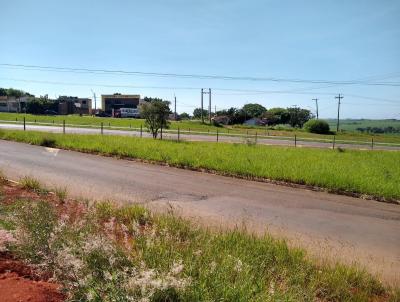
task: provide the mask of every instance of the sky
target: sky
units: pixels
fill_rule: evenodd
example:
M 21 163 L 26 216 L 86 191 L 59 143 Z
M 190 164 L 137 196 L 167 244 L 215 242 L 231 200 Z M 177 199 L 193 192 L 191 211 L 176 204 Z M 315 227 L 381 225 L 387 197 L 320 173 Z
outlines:
M 315 111 L 315 98 L 319 99 L 319 114 L 323 119 L 337 116 L 337 94 L 342 93 L 341 118 L 400 118 L 400 0 L 371 1 L 367 0 L 272 1 L 264 0 L 154 0 L 150 1 L 122 0 L 107 1 L 71 0 L 0 0 L 0 86 L 22 89 L 38 96 L 48 94 L 51 98 L 61 95 L 92 97 L 94 91 L 98 97 L 102 94 L 122 93 L 161 98 L 172 101 L 176 95 L 178 112 L 192 112 L 200 103 L 200 88 L 212 88 L 212 108 L 242 107 L 245 103 L 259 103 L 267 108 L 299 106 Z M 1 64 L 28 65 L 86 69 L 119 70 L 135 72 L 227 76 L 243 79 L 212 79 L 130 74 L 70 72 L 16 67 Z M 322 80 L 330 82 L 352 81 L 353 85 L 309 83 L 308 80 Z M 307 80 L 299 83 L 288 82 L 287 79 Z M 258 78 L 249 81 L 242 77 Z M 362 80 L 363 85 L 353 83 Z M 382 82 L 386 85 L 371 85 Z M 275 82 L 271 78 L 284 80 Z

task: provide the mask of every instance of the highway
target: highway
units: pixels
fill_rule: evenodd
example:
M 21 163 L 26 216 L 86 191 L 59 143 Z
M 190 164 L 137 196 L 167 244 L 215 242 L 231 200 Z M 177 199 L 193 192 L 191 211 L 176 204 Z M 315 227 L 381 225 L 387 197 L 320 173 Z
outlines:
M 11 179 L 17 180 L 21 177 L 27 175 L 34 177 L 50 187 L 66 187 L 70 195 L 79 198 L 102 200 L 113 200 L 126 203 L 136 202 L 145 204 L 151 208 L 162 211 L 171 207 L 179 214 L 206 225 L 232 227 L 246 225 L 247 229 L 259 233 L 267 230 L 277 236 L 281 236 L 288 239 L 291 245 L 303 247 L 315 257 L 348 263 L 356 261 L 373 273 L 379 274 L 383 280 L 391 284 L 400 284 L 400 205 L 391 204 L 308 190 L 252 181 L 168 167 L 50 148 L 0 140 L 0 170 Z
M 254 143 L 267 145 L 290 146 L 295 146 L 294 138 L 264 137 L 262 136 L 245 138 L 245 136 L 231 135 L 218 135 L 218 142 L 235 143 Z M 180 132 L 180 140 L 191 141 L 202 141 L 217 142 L 217 135 L 199 134 L 192 134 L 185 132 Z M 304 140 L 297 140 L 296 145 L 298 147 L 329 148 L 332 148 L 333 145 L 331 141 L 324 142 L 320 141 Z M 26 130 L 30 130 L 46 132 L 59 133 L 63 132 L 62 126 L 38 125 L 26 124 Z M 66 133 L 81 134 L 101 134 L 101 128 L 72 127 L 66 127 L 65 129 Z M 103 134 L 108 135 L 134 136 L 139 137 L 140 133 L 139 131 L 131 130 L 109 129 L 104 127 Z M 364 144 L 353 142 L 355 143 L 335 143 L 335 147 L 364 150 L 371 150 L 372 148 L 371 143 Z M 379 144 L 374 143 L 373 150 L 385 150 L 400 151 L 400 145 L 391 145 Z M 0 123 L 0 129 L 14 129 L 23 130 L 23 124 L 16 124 Z M 169 133 L 163 132 L 163 138 L 177 140 L 177 133 Z M 146 138 L 151 138 L 151 135 L 144 130 L 141 135 Z

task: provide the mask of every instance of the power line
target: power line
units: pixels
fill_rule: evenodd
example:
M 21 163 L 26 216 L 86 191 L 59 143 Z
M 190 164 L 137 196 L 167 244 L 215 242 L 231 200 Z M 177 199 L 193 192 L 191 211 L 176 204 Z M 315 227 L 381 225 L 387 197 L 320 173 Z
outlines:
M 163 73 L 157 72 L 130 71 L 122 70 L 98 69 L 80 68 L 64 67 L 50 66 L 30 65 L 18 64 L 0 63 L 0 66 L 7 68 L 18 68 L 41 71 L 68 72 L 74 73 L 76 72 L 81 73 L 114 74 L 125 75 L 148 76 L 166 77 L 187 78 L 221 80 L 248 81 L 269 81 L 276 82 L 299 83 L 325 84 L 340 85 L 356 85 L 379 86 L 400 86 L 400 83 L 396 82 L 374 82 L 374 83 L 363 81 L 343 81 L 321 80 L 312 80 L 292 78 L 261 77 L 241 76 L 208 75 L 196 74 Z
M 200 87 L 170 86 L 151 86 L 129 85 L 115 85 L 107 84 L 85 83 L 79 82 L 81 83 L 68 82 L 54 81 L 32 80 L 25 79 L 5 78 L 0 78 L 1 80 L 5 80 L 28 83 L 58 85 L 90 87 L 120 88 L 150 89 L 181 90 L 197 90 L 201 89 Z M 257 95 L 268 94 L 283 94 L 306 95 L 316 95 L 335 96 L 336 94 L 332 92 L 320 93 L 308 92 L 291 92 L 283 90 L 252 90 L 248 89 L 228 88 L 222 88 L 214 87 L 211 89 L 218 91 L 224 91 L 241 92 L 238 94 L 234 94 L 212 93 L 215 95 L 248 95 L 252 93 L 256 93 Z M 373 100 L 379 101 L 379 103 L 385 102 L 395 104 L 400 104 L 400 101 L 386 99 L 384 98 L 379 98 L 357 95 L 349 94 L 347 95 L 355 98 Z

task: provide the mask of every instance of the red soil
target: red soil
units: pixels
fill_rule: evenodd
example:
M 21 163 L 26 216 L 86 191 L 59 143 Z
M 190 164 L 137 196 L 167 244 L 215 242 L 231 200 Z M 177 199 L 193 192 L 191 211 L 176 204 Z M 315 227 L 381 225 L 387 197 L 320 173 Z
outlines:
M 35 275 L 34 271 L 26 265 L 19 261 L 15 260 L 9 255 L 2 253 L 4 254 L 0 254 L 0 301 L 5 302 L 60 302 L 65 300 L 65 296 L 59 291 L 60 287 L 58 284 L 53 283 L 42 280 L 39 276 Z

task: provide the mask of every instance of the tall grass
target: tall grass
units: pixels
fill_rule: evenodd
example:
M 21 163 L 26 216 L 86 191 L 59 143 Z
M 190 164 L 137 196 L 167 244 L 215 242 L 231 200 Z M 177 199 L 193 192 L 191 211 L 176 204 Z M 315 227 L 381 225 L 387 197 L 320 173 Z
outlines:
M 12 140 L 40 145 L 44 138 L 54 140 L 54 145 L 61 148 L 140 159 L 165 163 L 179 167 L 186 167 L 194 169 L 209 169 L 223 174 L 251 178 L 263 178 L 321 187 L 333 191 L 352 192 L 371 195 L 376 197 L 390 199 L 400 199 L 400 156 L 399 152 L 382 151 L 332 150 L 252 145 L 197 142 L 177 142 L 113 136 L 62 134 L 51 134 L 29 131 L 16 131 L 2 130 L 0 134 L 0 139 Z
M 301 249 L 289 248 L 285 241 L 275 239 L 267 234 L 258 237 L 240 229 L 230 231 L 206 229 L 192 224 L 171 214 L 157 215 L 138 205 L 131 205 L 120 207 L 108 202 L 97 203 L 91 206 L 80 206 L 80 215 L 76 215 L 76 207 L 65 203 L 63 208 L 43 201 L 22 200 L 8 206 L 0 214 L 0 219 L 11 223 L 8 233 L 17 238 L 7 243 L 7 248 L 38 268 L 51 273 L 54 279 L 62 284 L 67 293 L 69 301 L 257 301 L 378 301 L 382 298 L 396 300 L 396 294 L 360 268 L 333 264 L 316 265 Z

